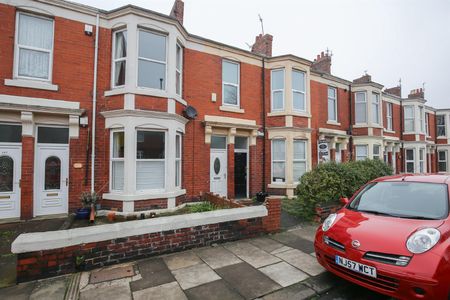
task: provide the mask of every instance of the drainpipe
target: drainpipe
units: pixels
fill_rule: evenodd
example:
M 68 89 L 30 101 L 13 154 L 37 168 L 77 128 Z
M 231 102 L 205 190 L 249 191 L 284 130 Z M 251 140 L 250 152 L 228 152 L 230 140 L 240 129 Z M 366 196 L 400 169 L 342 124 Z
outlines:
M 262 60 L 262 112 L 262 127 L 264 136 L 263 139 L 263 153 L 262 157 L 263 171 L 262 181 L 263 185 L 263 190 L 262 188 L 263 193 L 266 193 L 266 120 L 265 99 L 265 59 L 263 55 Z
M 349 152 L 349 161 L 353 160 L 353 137 L 352 133 L 353 125 L 352 106 L 352 91 L 351 84 L 348 85 L 349 97 L 349 117 L 350 121 L 349 128 L 349 146 L 348 144 Z
M 96 125 L 96 114 L 97 92 L 97 79 L 98 57 L 98 49 L 99 31 L 100 33 L 99 26 L 99 13 L 96 16 L 96 26 L 95 43 L 94 66 L 93 88 L 92 105 L 92 130 L 91 153 L 91 192 L 95 192 L 95 153 Z
M 404 159 L 405 154 L 404 145 L 404 138 L 403 134 L 404 128 L 404 119 L 403 102 L 404 101 L 400 100 L 400 131 L 401 149 L 400 153 L 401 161 L 401 173 L 406 173 L 405 157 Z

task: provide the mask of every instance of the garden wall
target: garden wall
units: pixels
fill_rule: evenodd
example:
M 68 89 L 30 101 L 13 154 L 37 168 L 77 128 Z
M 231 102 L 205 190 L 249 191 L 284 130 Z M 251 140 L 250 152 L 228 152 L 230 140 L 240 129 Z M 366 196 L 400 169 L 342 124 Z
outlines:
M 280 227 L 281 198 L 268 198 L 265 205 L 218 210 L 208 212 L 140 220 L 81 228 L 48 232 L 22 234 L 12 243 L 12 252 L 18 254 L 17 263 L 17 281 L 20 282 L 65 274 L 81 270 L 86 270 L 136 259 L 198 247 L 229 241 L 257 236 L 261 234 L 279 231 Z

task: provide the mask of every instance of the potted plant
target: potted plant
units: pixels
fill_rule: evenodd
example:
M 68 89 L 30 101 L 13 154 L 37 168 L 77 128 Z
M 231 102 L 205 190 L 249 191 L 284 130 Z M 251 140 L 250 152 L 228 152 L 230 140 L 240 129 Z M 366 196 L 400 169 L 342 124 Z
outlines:
M 76 213 L 76 217 L 79 219 L 88 219 L 91 213 L 91 210 L 94 210 L 95 205 L 99 198 L 98 194 L 95 192 L 83 192 L 80 197 L 81 202 L 83 206 L 82 208 L 78 209 Z

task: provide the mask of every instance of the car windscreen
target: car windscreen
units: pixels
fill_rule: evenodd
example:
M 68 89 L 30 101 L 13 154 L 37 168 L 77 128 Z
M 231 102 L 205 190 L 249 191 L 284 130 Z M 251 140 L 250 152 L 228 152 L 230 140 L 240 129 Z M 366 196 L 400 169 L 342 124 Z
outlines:
M 396 217 L 416 219 L 443 219 L 447 217 L 449 208 L 448 193 L 448 188 L 446 184 L 407 182 L 380 182 L 367 185 L 355 198 L 349 205 L 348 208 L 353 210 L 381 215 L 386 215 Z

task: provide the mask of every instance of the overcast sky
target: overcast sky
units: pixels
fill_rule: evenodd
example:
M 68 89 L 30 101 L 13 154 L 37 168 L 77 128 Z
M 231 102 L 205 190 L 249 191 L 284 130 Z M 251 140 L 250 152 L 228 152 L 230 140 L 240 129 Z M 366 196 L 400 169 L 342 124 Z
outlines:
M 311 60 L 318 54 L 328 48 L 333 51 L 332 74 L 350 80 L 360 77 L 366 70 L 372 76 L 372 80 L 388 87 L 396 86 L 400 77 L 402 81 L 402 96 L 406 97 L 411 89 L 420 88 L 425 81 L 425 96 L 429 105 L 438 108 L 450 108 L 450 94 L 448 90 L 450 83 L 450 0 L 275 0 L 185 0 L 184 25 L 188 32 L 244 49 L 248 49 L 246 43 L 252 44 L 256 35 L 261 32 L 258 14 L 264 19 L 264 31 L 273 35 L 273 55 L 292 54 Z M 163 13 L 170 14 L 173 0 L 76 0 L 74 1 L 105 9 L 111 9 L 128 4 L 132 4 Z

